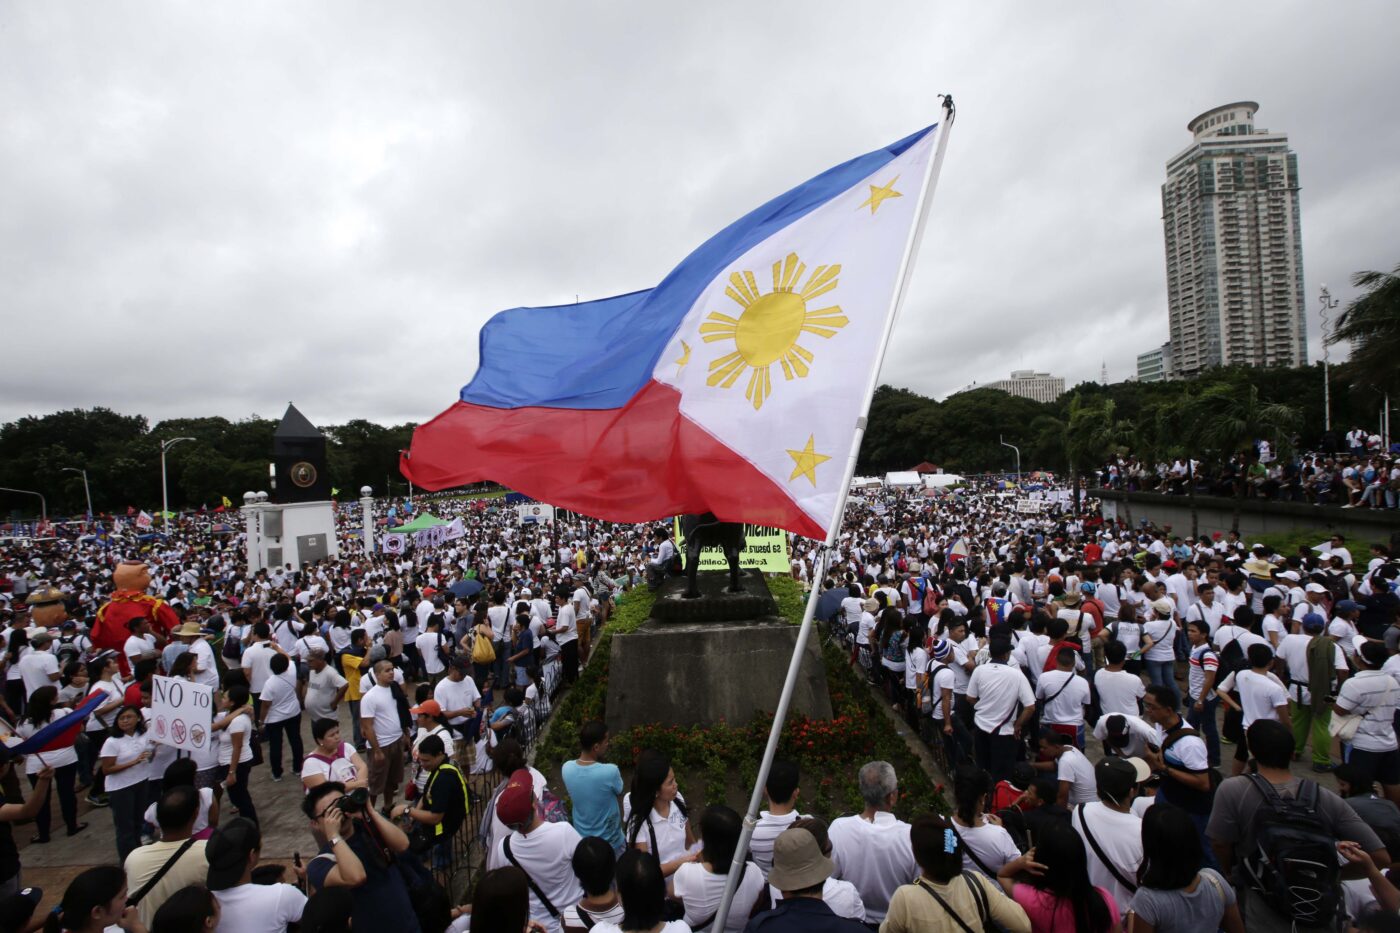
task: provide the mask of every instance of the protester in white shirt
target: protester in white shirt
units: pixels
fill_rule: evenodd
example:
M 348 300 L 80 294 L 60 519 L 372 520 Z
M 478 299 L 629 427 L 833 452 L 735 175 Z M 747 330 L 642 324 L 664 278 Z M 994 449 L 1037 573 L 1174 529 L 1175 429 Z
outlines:
M 832 856 L 836 876 L 854 884 L 865 906 L 867 923 L 877 923 L 884 919 L 893 893 L 899 885 L 910 883 L 920 874 L 911 849 L 909 824 L 897 819 L 891 811 L 898 795 L 895 771 L 887 762 L 866 763 L 859 771 L 858 783 L 865 808 L 861 814 L 839 818 L 833 821 L 828 832 L 833 848 Z

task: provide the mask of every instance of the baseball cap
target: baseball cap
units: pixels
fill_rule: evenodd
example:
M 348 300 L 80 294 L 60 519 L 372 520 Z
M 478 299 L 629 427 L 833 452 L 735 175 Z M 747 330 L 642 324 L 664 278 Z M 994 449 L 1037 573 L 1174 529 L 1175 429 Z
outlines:
M 238 817 L 214 830 L 206 845 L 205 854 L 209 865 L 207 882 L 210 889 L 215 891 L 227 889 L 238 884 L 247 865 L 249 853 L 260 848 L 261 842 L 260 831 L 257 824 L 243 817 Z
M 1138 758 L 1124 758 L 1116 756 L 1106 756 L 1096 764 L 1094 770 L 1097 790 L 1120 803 L 1124 802 L 1136 784 L 1150 776 L 1150 770 L 1144 761 Z
M 1325 618 L 1319 613 L 1310 612 L 1305 614 L 1301 620 L 1302 626 L 1306 628 L 1321 629 L 1325 624 Z
M 1164 616 L 1168 616 L 1172 614 L 1174 610 L 1174 605 L 1170 598 L 1165 597 L 1161 597 L 1152 601 L 1151 605 L 1154 610 Z
M 0 930 L 21 930 L 27 927 L 36 909 L 43 899 L 43 889 L 38 887 L 28 887 L 0 900 Z
M 533 778 L 527 769 L 519 769 L 512 774 L 506 787 L 496 801 L 496 815 L 507 828 L 529 823 L 535 811 L 535 802 Z
M 1296 571 L 1288 570 L 1277 572 L 1277 576 L 1281 579 L 1286 579 L 1292 582 L 1300 582 L 1300 576 Z
M 443 714 L 440 704 L 434 699 L 428 699 L 421 704 L 412 708 L 410 712 L 415 715 L 427 715 L 431 717 L 439 717 Z
M 1305 593 L 1322 594 L 1328 593 L 1325 587 L 1318 583 L 1311 582 L 1306 585 L 1305 589 Z
M 1337 613 L 1343 613 L 1347 612 L 1358 611 L 1362 608 L 1360 604 L 1352 600 L 1341 600 L 1336 603 L 1334 608 Z
M 830 858 L 822 854 L 816 837 L 803 827 L 790 827 L 780 834 L 774 842 L 773 867 L 768 879 L 769 883 L 780 891 L 794 891 L 812 887 L 823 883 L 833 872 L 834 866 Z

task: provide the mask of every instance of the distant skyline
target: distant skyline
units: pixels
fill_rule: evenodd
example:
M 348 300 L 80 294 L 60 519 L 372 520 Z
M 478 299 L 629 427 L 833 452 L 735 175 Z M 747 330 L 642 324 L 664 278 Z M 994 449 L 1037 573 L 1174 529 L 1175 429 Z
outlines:
M 1160 196 L 1167 161 L 1191 143 L 1188 119 L 1231 100 L 1259 101 L 1258 125 L 1286 133 L 1299 158 L 1308 358 L 1322 359 L 1317 292 L 1324 281 L 1345 307 L 1354 271 L 1393 268 L 1400 257 L 1400 105 L 1392 38 L 1400 29 L 1400 6 L 1297 2 L 1128 6 L 1101 0 L 1054 9 L 1038 3 L 796 3 L 462 5 L 441 0 L 403 7 L 364 2 L 248 3 L 232 9 L 162 1 L 120 6 L 81 0 L 70 4 L 16 3 L 0 10 L 0 283 L 9 349 L 0 372 L 0 420 L 94 405 L 151 418 L 279 416 L 290 399 L 315 423 L 426 421 L 451 404 L 475 370 L 479 327 L 499 309 L 602 297 L 652 286 L 691 250 L 736 217 L 837 162 L 892 141 L 937 118 L 937 93 L 952 92 L 960 107 L 914 277 L 880 380 L 936 398 L 1025 369 L 1062 375 L 1068 384 L 1134 376 L 1137 356 L 1167 339 L 1167 292 Z

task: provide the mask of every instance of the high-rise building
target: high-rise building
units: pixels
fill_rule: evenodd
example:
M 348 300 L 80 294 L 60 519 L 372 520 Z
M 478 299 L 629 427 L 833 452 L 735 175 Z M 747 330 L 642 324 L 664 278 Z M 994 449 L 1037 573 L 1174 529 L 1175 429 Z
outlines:
M 1154 382 L 1167 380 L 1173 377 L 1171 343 L 1168 341 L 1156 349 L 1137 355 L 1136 379 L 1140 382 Z
M 1258 103 L 1243 101 L 1208 110 L 1187 124 L 1194 138 L 1190 146 L 1167 162 L 1167 181 L 1161 189 L 1166 255 L 1172 373 L 1187 377 L 1220 365 L 1297 366 L 1307 361 L 1297 159 L 1285 135 L 1254 127 Z
M 979 386 L 975 383 L 966 389 L 987 388 L 998 389 L 1013 395 L 1041 402 L 1052 402 L 1065 392 L 1065 378 L 1030 370 L 1012 371 L 1009 378 L 986 383 Z

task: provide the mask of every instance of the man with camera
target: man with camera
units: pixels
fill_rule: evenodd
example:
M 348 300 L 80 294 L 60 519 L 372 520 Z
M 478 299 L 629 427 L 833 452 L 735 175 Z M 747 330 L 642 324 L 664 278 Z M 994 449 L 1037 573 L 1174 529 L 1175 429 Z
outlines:
M 310 830 L 319 847 L 319 853 L 306 864 L 306 876 L 310 890 L 314 892 L 326 887 L 343 887 L 351 889 L 354 900 L 353 926 L 358 930 L 390 929 L 418 933 L 419 927 L 406 884 L 394 860 L 409 849 L 409 839 L 398 826 L 369 806 L 367 794 L 362 790 L 348 795 L 342 783 L 329 781 L 310 789 L 303 801 L 303 810 L 310 821 Z

